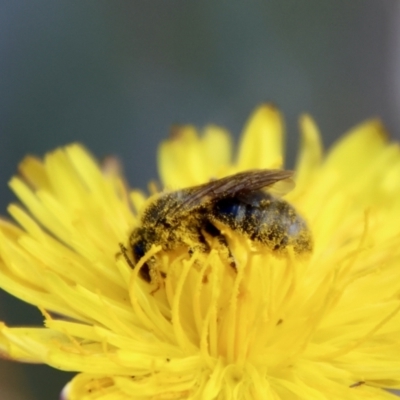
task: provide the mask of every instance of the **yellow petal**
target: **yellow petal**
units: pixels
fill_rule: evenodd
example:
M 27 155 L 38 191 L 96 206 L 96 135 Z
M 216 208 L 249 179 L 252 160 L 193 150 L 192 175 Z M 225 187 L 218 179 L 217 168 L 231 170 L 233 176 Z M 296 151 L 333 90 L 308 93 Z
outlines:
M 19 170 L 22 176 L 34 187 L 40 187 L 48 189 L 50 188 L 50 183 L 45 169 L 42 162 L 37 157 L 28 156 L 19 164 Z
M 228 166 L 231 158 L 231 139 L 227 132 L 223 129 L 213 125 L 206 127 L 201 138 L 197 133 L 193 126 L 189 126 L 175 127 L 172 135 L 170 139 L 165 141 L 160 145 L 158 155 L 160 175 L 162 181 L 165 186 L 170 189 L 176 189 L 180 187 L 192 186 L 206 182 L 213 178 L 219 177 L 224 173 Z
M 379 120 L 372 120 L 363 123 L 357 126 L 350 131 L 339 141 L 333 147 L 328 154 L 324 164 L 326 168 L 333 168 L 344 178 L 352 176 L 356 176 L 363 173 L 364 169 L 376 158 L 385 147 L 387 143 L 387 135 L 383 126 Z
M 173 133 L 170 139 L 163 142 L 159 148 L 158 160 L 160 177 L 166 188 L 175 189 L 181 186 L 189 186 L 206 181 L 207 177 L 206 170 L 203 165 L 202 160 L 202 153 L 199 149 L 200 145 L 200 140 L 194 127 L 191 126 L 173 127 Z
M 9 332 L 12 332 L 12 329 L 8 328 L 4 323 L 0 322 L 0 357 L 5 358 L 9 358 L 13 360 L 30 363 L 42 363 L 43 361 L 41 356 L 34 355 L 32 351 L 25 351 L 20 344 L 18 340 L 12 340 L 13 335 Z M 25 338 L 26 334 L 23 334 L 18 336 L 23 338 Z
M 138 217 L 152 200 L 137 191 L 129 192 L 115 165 L 108 165 L 105 171 L 80 145 L 72 145 L 49 154 L 44 162 L 28 157 L 20 168 L 23 177 L 14 178 L 11 184 L 24 206 L 11 205 L 8 209 L 21 228 L 0 219 L 0 284 L 3 289 L 39 307 L 45 319 L 44 328 L 10 328 L 0 325 L 0 354 L 14 359 L 45 363 L 59 369 L 79 371 L 62 394 L 72 400 L 161 399 L 322 399 L 384 399 L 392 397 L 382 387 L 400 388 L 400 268 L 400 227 L 397 216 L 400 212 L 400 151 L 397 145 L 385 143 L 378 124 L 374 122 L 357 128 L 337 145 L 324 162 L 318 130 L 311 118 L 305 115 L 302 119 L 302 148 L 298 163 L 298 188 L 286 197 L 294 207 L 288 218 L 299 213 L 309 225 L 301 231 L 313 236 L 313 248 L 302 252 L 283 242 L 274 247 L 266 245 L 267 238 L 248 234 L 239 218 L 231 227 L 221 221 L 214 226 L 222 234 L 215 237 L 201 223 L 201 213 L 192 222 L 204 236 L 209 252 L 181 244 L 172 250 L 162 245 L 147 224 L 143 225 L 153 246 L 138 263 L 130 261 L 132 229 L 140 224 Z M 283 166 L 283 128 L 280 114 L 270 106 L 261 106 L 248 124 L 237 164 L 232 164 L 230 140 L 224 130 L 210 125 L 200 138 L 192 127 L 183 127 L 175 139 L 164 144 L 159 152 L 164 183 L 177 189 L 208 181 L 244 168 L 269 168 Z M 245 222 L 257 231 L 271 204 L 279 207 L 272 222 L 267 222 L 272 238 L 277 228 L 285 230 L 290 241 L 292 225 L 279 210 L 284 204 L 282 199 L 271 198 L 268 202 L 246 204 Z M 144 262 L 151 271 L 150 283 L 139 274 Z M 214 211 L 212 203 L 200 211 Z M 128 247 L 121 255 L 120 242 Z
M 308 184 L 310 184 L 322 162 L 322 153 L 323 153 L 320 135 L 318 128 L 313 119 L 309 115 L 304 115 L 300 118 L 301 140 L 301 145 L 295 171 L 296 169 L 296 189 L 302 191 L 306 189 Z
M 204 130 L 201 143 L 202 149 L 202 163 L 207 169 L 208 179 L 221 177 L 221 176 L 231 162 L 232 154 L 232 142 L 231 137 L 227 131 L 215 125 L 209 125 Z
M 282 168 L 284 157 L 284 151 L 283 147 L 284 139 L 284 128 L 283 119 L 279 111 L 273 105 L 265 104 L 260 107 L 253 113 L 245 127 L 241 142 L 240 142 L 238 158 L 237 162 L 239 170 L 270 168 Z

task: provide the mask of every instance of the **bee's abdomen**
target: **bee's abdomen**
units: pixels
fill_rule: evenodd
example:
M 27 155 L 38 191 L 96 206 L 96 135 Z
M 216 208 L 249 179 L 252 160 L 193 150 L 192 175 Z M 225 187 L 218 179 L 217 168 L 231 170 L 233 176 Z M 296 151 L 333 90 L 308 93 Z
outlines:
M 305 222 L 291 205 L 285 201 L 264 193 L 255 193 L 254 197 L 250 197 L 243 200 L 235 197 L 221 199 L 214 204 L 212 214 L 214 219 L 247 236 L 252 240 L 265 244 L 273 251 L 281 251 L 286 249 L 289 245 L 293 246 L 294 250 L 299 253 L 310 251 L 312 247 L 311 235 Z

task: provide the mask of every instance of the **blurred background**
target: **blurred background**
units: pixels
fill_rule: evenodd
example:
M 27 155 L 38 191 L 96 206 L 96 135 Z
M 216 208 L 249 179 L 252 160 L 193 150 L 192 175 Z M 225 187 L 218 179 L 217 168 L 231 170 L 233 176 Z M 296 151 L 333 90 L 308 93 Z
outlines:
M 400 2 L 396 0 L 338 0 L 327 2 L 316 0 L 235 1 L 213 0 L 192 1 L 182 0 L 122 1 L 88 0 L 84 1 L 0 0 L 0 214 L 5 214 L 7 204 L 14 199 L 6 184 L 27 152 L 40 155 L 58 146 L 75 141 L 82 142 L 99 158 L 113 153 L 122 158 L 130 185 L 142 187 L 157 175 L 156 156 L 157 144 L 166 137 L 172 123 L 192 123 L 200 127 L 211 122 L 226 126 L 237 138 L 249 113 L 261 102 L 271 101 L 278 105 L 285 115 L 288 133 L 288 166 L 292 165 L 298 141 L 297 121 L 299 114 L 306 111 L 314 116 L 323 134 L 324 143 L 327 147 L 346 130 L 359 122 L 371 117 L 380 116 L 394 138 L 400 138 Z M 0 360 L 0 397 L 9 400 L 55 400 L 72 375 L 41 366 L 27 366 Z M 40 325 L 43 319 L 38 311 L 0 291 L 0 319 L 11 325 Z

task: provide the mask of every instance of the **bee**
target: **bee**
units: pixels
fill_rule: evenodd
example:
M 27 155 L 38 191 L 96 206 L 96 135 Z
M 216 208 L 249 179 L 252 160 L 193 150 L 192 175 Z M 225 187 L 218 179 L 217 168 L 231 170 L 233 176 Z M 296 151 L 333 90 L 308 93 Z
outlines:
M 222 232 L 224 227 L 239 233 L 269 249 L 274 253 L 284 253 L 290 245 L 296 254 L 302 254 L 312 251 L 312 238 L 306 223 L 291 204 L 271 193 L 272 186 L 281 181 L 287 181 L 293 175 L 292 171 L 267 169 L 265 170 L 251 170 L 208 182 L 204 184 L 162 194 L 149 204 L 142 214 L 140 226 L 134 229 L 130 236 L 128 249 L 121 245 L 122 252 L 132 269 L 153 245 L 160 245 L 164 251 L 183 249 L 190 254 L 195 251 L 210 252 L 210 238 L 216 238 L 232 259 L 231 266 L 236 269 L 235 263 L 229 248 L 227 239 Z M 147 263 L 142 266 L 139 273 L 145 281 L 151 282 L 151 266 Z M 126 255 L 130 250 L 133 257 L 133 261 Z

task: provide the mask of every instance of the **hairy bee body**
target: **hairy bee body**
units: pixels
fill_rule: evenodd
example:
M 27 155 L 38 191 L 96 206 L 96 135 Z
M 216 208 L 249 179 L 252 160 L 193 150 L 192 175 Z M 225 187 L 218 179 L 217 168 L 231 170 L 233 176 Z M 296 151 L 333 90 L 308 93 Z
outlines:
M 260 170 L 241 173 L 202 185 L 160 195 L 145 210 L 141 219 L 141 225 L 134 229 L 129 239 L 129 244 L 135 265 L 153 244 L 161 245 L 164 251 L 185 248 L 190 252 L 196 250 L 206 252 L 210 250 L 207 237 L 217 237 L 222 245 L 229 249 L 227 242 L 220 228 L 227 227 L 268 248 L 273 252 L 280 253 L 284 252 L 291 245 L 296 253 L 303 253 L 311 251 L 312 247 L 311 235 L 305 222 L 288 202 L 260 189 L 290 177 L 291 172 L 276 170 Z M 144 264 L 140 272 L 142 278 L 149 282 L 151 281 L 149 266 Z

